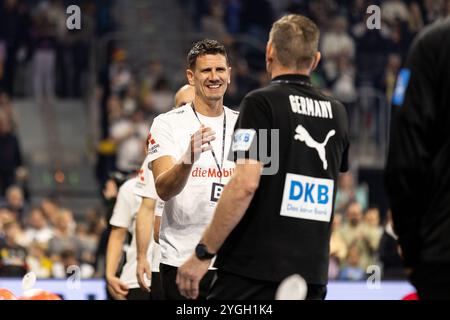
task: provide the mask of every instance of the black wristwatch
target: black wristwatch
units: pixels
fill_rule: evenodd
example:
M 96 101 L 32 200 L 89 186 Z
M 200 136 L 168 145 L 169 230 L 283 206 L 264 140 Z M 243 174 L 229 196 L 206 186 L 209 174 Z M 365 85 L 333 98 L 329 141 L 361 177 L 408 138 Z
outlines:
M 200 243 L 196 246 L 195 251 L 196 257 L 200 260 L 209 260 L 213 258 L 214 258 L 215 254 L 213 254 L 207 251 L 207 249 L 206 245 Z

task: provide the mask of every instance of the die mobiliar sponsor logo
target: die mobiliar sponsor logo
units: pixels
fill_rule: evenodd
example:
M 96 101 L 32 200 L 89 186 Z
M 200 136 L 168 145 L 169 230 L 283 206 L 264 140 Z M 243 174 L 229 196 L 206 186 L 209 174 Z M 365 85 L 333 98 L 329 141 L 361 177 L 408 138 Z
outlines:
M 197 167 L 191 173 L 192 177 L 208 178 L 212 178 L 231 177 L 234 172 L 235 168 L 228 168 L 230 169 L 222 168 L 224 169 L 220 170 L 217 168 L 202 169 Z

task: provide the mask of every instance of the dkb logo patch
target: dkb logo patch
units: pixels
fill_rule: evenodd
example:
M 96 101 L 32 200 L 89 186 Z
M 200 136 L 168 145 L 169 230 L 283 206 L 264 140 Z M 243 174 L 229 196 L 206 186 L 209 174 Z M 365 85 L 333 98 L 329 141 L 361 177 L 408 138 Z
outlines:
M 330 179 L 324 179 L 288 173 L 286 176 L 282 204 L 280 212 L 280 215 L 289 217 L 320 221 L 329 222 L 331 217 L 334 185 L 334 181 Z

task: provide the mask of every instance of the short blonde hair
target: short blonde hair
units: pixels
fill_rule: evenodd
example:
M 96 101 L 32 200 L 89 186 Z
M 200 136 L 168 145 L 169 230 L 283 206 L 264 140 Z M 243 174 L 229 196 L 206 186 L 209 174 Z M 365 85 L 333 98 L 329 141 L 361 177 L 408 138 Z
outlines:
M 318 45 L 320 32 L 316 24 L 308 18 L 304 16 L 296 14 L 291 14 L 282 17 L 273 24 L 270 33 L 269 38 L 276 52 L 276 57 L 278 61 L 282 66 L 290 68 L 301 69 L 308 68 L 311 64 L 315 55 L 318 50 Z

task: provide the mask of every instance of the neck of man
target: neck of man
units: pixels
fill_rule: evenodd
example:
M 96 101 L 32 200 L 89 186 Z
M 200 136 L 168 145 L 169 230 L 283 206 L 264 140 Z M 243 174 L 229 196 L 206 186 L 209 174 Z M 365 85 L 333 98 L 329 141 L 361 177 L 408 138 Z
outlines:
M 209 117 L 215 117 L 220 116 L 223 112 L 223 97 L 219 100 L 213 101 L 205 101 L 199 97 L 197 95 L 194 100 L 195 111 L 200 114 Z
M 271 79 L 273 79 L 281 75 L 292 74 L 299 75 L 310 76 L 310 70 L 308 69 L 302 69 L 288 68 L 280 65 L 276 63 L 274 63 L 271 68 L 270 73 Z

